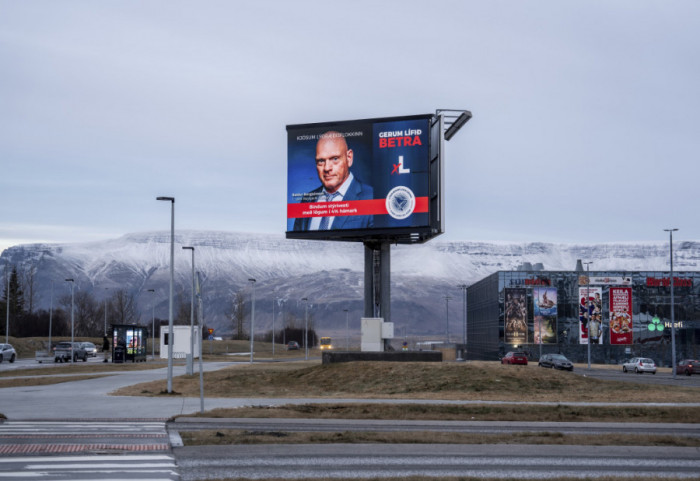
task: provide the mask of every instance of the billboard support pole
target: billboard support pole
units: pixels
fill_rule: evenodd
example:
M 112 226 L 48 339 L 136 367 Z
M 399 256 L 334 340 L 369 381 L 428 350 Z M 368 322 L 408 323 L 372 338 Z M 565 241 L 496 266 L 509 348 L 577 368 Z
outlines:
M 364 313 L 365 317 L 379 317 L 383 318 L 384 322 L 391 322 L 390 305 L 391 298 L 390 291 L 390 243 L 387 241 L 374 241 L 376 242 L 364 241 L 365 251 L 365 268 L 364 277 L 365 281 L 364 292 Z M 386 345 L 389 340 L 384 340 L 384 348 L 386 351 Z

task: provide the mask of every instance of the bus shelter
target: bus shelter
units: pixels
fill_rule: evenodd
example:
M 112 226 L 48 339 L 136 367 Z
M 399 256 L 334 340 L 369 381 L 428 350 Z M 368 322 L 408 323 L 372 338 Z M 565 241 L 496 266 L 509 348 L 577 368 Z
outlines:
M 145 362 L 147 354 L 147 340 L 148 332 L 146 327 L 134 325 L 118 325 L 112 324 L 112 363 L 137 362 Z

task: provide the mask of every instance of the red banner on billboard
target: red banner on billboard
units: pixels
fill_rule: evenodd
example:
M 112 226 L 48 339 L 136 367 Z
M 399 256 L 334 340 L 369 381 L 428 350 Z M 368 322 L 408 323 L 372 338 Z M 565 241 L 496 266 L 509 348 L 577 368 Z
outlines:
M 633 344 L 633 337 L 632 330 L 633 326 L 632 307 L 632 288 L 626 287 L 611 287 L 609 292 L 610 298 L 610 342 L 612 345 Z
M 388 210 L 386 204 L 386 199 L 374 199 L 370 200 L 343 201 L 333 202 L 325 202 L 299 203 L 287 204 L 287 217 L 290 218 L 324 217 L 329 216 L 335 217 L 339 216 L 360 215 L 376 215 L 387 214 Z M 428 212 L 428 197 L 417 197 L 415 201 L 414 213 L 423 213 Z

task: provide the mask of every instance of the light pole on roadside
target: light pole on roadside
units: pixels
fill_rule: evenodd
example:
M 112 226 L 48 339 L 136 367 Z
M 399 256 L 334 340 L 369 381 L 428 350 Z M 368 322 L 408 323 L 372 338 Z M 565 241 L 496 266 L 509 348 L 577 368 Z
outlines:
M 102 335 L 106 336 L 107 334 L 107 295 L 105 292 L 104 315 L 104 334 Z M 109 289 L 105 287 L 105 291 L 107 291 Z
M 586 303 L 587 335 L 587 351 L 588 369 L 591 370 L 591 327 L 592 309 L 590 295 L 590 272 L 589 268 L 593 261 L 583 262 L 586 266 L 587 273 L 586 296 Z
M 251 317 L 250 340 L 250 363 L 253 364 L 254 344 L 254 332 L 255 310 L 255 287 L 256 279 L 252 278 L 249 278 L 248 281 L 251 282 L 252 288 L 252 306 Z
M 173 325 L 174 289 L 174 209 L 175 197 L 157 197 L 156 200 L 163 201 L 171 201 L 171 225 L 170 260 L 170 274 L 169 297 L 169 310 L 168 333 L 168 358 L 167 381 L 167 390 L 168 394 L 172 393 L 173 363 Z
M 11 274 L 8 274 L 8 267 L 5 271 L 7 276 L 7 281 L 6 312 L 6 330 L 5 343 L 7 344 L 9 341 L 9 329 L 10 307 L 10 282 Z
M 300 299 L 305 302 L 305 321 L 304 340 L 305 356 L 305 360 L 308 360 L 308 298 L 305 297 L 305 298 Z
M 669 232 L 670 240 L 670 280 L 671 302 L 671 329 L 672 351 L 672 367 L 673 379 L 676 379 L 677 364 L 676 357 L 675 334 L 674 290 L 673 263 L 673 232 L 678 231 L 678 228 L 670 228 L 663 231 Z
M 155 362 L 155 324 L 154 319 L 155 319 L 154 315 L 155 301 L 155 290 L 153 289 L 148 289 L 148 293 L 149 292 L 153 293 L 152 304 L 152 357 Z
M 453 298 L 450 296 L 445 295 L 447 296 L 443 296 L 445 300 L 446 304 L 446 333 L 447 343 L 451 342 L 450 341 L 449 326 L 449 301 Z
M 346 351 L 350 350 L 349 349 L 349 309 L 345 308 L 347 309 L 343 309 L 346 315 Z
M 190 341 L 190 362 L 187 363 L 187 374 L 192 376 L 193 372 L 194 352 L 194 311 L 195 289 L 195 247 L 189 246 L 183 246 L 182 249 L 185 250 L 191 250 L 192 266 L 192 289 L 191 296 Z M 200 351 L 200 357 L 202 354 Z
M 71 283 L 71 364 L 73 364 L 75 359 L 74 340 L 74 278 L 68 278 L 64 280 Z
M 463 357 L 466 361 L 467 355 L 467 284 L 461 284 L 457 286 L 462 290 L 463 294 L 463 315 L 464 325 L 463 338 L 464 350 Z

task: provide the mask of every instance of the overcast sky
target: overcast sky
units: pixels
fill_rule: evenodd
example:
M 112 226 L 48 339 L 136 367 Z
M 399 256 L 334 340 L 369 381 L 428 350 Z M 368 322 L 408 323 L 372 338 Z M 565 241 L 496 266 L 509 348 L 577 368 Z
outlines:
M 700 240 L 700 3 L 696 1 L 524 1 L 330 1 L 0 0 L 0 248 L 31 242 L 75 242 L 114 238 L 126 233 L 170 229 L 169 204 L 155 201 L 156 196 L 176 196 L 176 229 L 218 230 L 283 234 L 286 228 L 286 124 L 433 113 L 440 108 L 469 109 L 474 117 L 447 145 L 447 233 L 438 239 L 585 243 L 668 240 L 663 228 L 679 227 L 675 240 Z

